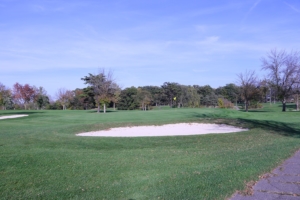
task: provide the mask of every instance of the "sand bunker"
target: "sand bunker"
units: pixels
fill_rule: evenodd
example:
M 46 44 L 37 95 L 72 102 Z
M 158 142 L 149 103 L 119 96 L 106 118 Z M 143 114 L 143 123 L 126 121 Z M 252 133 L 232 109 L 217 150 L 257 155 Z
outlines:
M 5 119 L 14 118 L 25 117 L 29 115 L 11 115 L 9 116 L 4 116 L 0 117 L 0 120 Z
M 249 129 L 243 129 L 231 126 L 221 124 L 211 124 L 189 123 L 181 123 L 179 124 L 170 124 L 159 126 L 144 126 L 128 127 L 114 128 L 106 130 L 91 132 L 77 134 L 77 136 L 85 136 L 108 137 L 143 137 L 164 136 L 176 136 L 191 135 L 195 135 L 215 133 L 226 133 L 246 131 Z

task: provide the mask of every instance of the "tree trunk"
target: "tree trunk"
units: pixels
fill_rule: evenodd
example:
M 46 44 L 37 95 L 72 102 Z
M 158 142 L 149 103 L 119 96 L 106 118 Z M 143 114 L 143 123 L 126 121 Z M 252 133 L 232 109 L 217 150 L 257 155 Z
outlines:
M 296 110 L 299 111 L 299 97 L 297 93 L 296 96 Z
M 115 102 L 113 102 L 113 106 L 114 112 L 116 110 L 115 107 Z
M 103 113 L 106 113 L 106 104 L 104 102 L 103 109 Z
M 100 106 L 98 102 L 97 113 L 100 113 Z
M 286 102 L 285 98 L 282 102 L 282 112 L 285 112 L 286 110 Z
M 247 113 L 248 111 L 248 106 L 249 102 L 247 100 L 245 103 L 245 109 Z

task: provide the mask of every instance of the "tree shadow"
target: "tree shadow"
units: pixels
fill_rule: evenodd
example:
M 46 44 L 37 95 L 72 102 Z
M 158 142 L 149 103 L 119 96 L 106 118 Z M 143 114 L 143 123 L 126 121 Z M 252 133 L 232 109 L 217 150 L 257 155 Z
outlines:
M 248 112 L 271 112 L 273 111 L 260 110 L 248 110 Z M 238 110 L 241 112 L 247 112 L 244 110 Z
M 294 124 L 289 124 L 280 122 L 264 120 L 246 119 L 238 119 L 238 120 L 243 122 L 246 123 L 247 128 L 251 129 L 252 128 L 260 128 L 266 130 L 273 131 L 281 135 L 287 136 L 300 138 L 300 128 L 295 127 L 298 125 Z
M 194 116 L 198 118 L 201 123 L 208 123 L 225 124 L 233 126 L 236 126 L 251 129 L 258 128 L 278 134 L 285 136 L 300 138 L 300 126 L 296 123 L 285 123 L 269 120 L 243 119 L 245 118 L 227 118 L 223 116 L 214 115 L 208 114 L 203 114 L 195 113 L 195 115 Z
M 97 110 L 88 110 L 90 111 L 86 111 L 89 113 L 97 113 Z M 110 110 L 106 110 L 106 113 L 110 113 L 117 112 L 117 109 L 116 111 Z M 99 114 L 106 114 L 102 112 L 104 111 L 103 110 L 101 110 Z

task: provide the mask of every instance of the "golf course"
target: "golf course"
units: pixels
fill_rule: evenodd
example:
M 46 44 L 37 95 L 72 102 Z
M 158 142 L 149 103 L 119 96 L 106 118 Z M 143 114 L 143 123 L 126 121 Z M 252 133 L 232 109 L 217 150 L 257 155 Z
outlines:
M 129 111 L 116 111 L 108 109 L 106 113 L 99 113 L 95 110 L 0 110 L 0 117 L 15 115 L 29 115 L 24 117 L 5 119 L 0 120 L 0 199 L 137 199 L 228 199 L 237 191 L 245 191 L 247 182 L 258 180 L 260 175 L 269 172 L 289 157 L 300 148 L 300 113 L 294 111 L 295 104 L 287 104 L 287 112 L 281 112 L 281 104 L 266 104 L 260 109 L 246 111 L 241 110 L 210 108 L 157 108 L 144 112 L 139 110 Z M 173 124 L 178 123 L 198 123 L 225 124 L 250 130 L 234 133 L 176 136 L 148 137 L 77 137 L 79 133 L 102 130 L 107 130 L 118 127 L 126 127 Z

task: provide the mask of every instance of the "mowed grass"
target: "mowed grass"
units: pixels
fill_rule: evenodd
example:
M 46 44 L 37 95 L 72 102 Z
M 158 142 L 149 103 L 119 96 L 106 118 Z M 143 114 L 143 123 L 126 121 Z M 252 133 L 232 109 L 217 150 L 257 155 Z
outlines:
M 270 171 L 300 148 L 300 112 L 290 112 L 282 113 L 278 104 L 274 105 L 265 104 L 264 109 L 249 112 L 221 109 L 159 109 L 145 112 L 141 111 L 111 111 L 105 114 L 98 114 L 92 111 L 1 111 L 0 116 L 15 114 L 29 114 L 29 117 L 0 120 L 0 199 L 224 199 L 229 197 L 237 190 L 243 190 L 247 181 L 257 180 L 259 175 Z M 88 137 L 76 137 L 76 133 L 124 126 L 145 125 L 158 125 L 177 122 L 224 123 L 251 128 L 247 132 L 187 136 L 165 137 L 118 138 Z

